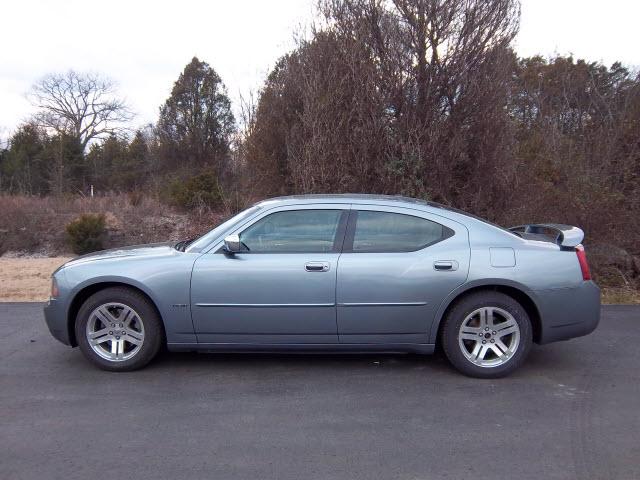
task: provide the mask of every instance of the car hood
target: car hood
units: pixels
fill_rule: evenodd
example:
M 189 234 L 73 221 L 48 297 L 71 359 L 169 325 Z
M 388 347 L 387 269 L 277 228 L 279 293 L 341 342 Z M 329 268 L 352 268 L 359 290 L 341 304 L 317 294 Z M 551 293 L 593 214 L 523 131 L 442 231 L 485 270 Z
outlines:
M 177 252 L 174 247 L 175 242 L 166 242 L 164 243 L 157 243 L 151 244 L 130 246 L 100 251 L 77 257 L 64 264 L 63 267 L 71 266 L 84 263 L 105 260 L 127 257 L 139 257 L 162 256 Z

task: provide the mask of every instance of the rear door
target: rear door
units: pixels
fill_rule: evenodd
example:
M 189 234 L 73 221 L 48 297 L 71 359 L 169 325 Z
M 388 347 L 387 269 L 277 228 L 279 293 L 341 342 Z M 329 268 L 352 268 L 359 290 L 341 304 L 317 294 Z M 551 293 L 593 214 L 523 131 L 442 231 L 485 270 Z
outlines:
M 269 210 L 249 224 L 236 230 L 247 251 L 231 255 L 223 253 L 220 248 L 201 256 L 195 263 L 192 278 L 192 316 L 199 343 L 246 343 L 250 344 L 307 343 L 337 343 L 335 295 L 337 266 L 348 215 L 348 206 L 330 205 L 303 205 Z
M 337 316 L 340 343 L 426 343 L 436 310 L 444 297 L 467 279 L 470 252 L 467 229 L 462 225 L 442 217 L 417 210 L 395 207 L 363 206 L 355 210 L 351 212 L 343 249 L 338 268 L 337 287 Z

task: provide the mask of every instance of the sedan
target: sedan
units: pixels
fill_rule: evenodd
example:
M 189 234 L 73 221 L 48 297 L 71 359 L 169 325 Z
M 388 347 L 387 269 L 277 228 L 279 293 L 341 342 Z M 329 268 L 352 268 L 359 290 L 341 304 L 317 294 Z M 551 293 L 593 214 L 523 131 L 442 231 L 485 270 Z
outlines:
M 429 202 L 404 197 L 369 195 L 307 195 L 267 199 L 236 215 L 196 240 L 167 244 L 154 244 L 102 251 L 71 260 L 53 273 L 51 297 L 45 308 L 45 318 L 52 335 L 66 345 L 79 347 L 88 360 L 104 370 L 127 371 L 145 366 L 164 346 L 171 351 L 266 352 L 375 352 L 431 354 L 438 346 L 457 370 L 472 377 L 491 378 L 507 375 L 523 364 L 533 343 L 543 344 L 585 335 L 597 328 L 600 312 L 600 291 L 591 278 L 579 227 L 556 224 L 531 224 L 505 229 L 460 211 Z

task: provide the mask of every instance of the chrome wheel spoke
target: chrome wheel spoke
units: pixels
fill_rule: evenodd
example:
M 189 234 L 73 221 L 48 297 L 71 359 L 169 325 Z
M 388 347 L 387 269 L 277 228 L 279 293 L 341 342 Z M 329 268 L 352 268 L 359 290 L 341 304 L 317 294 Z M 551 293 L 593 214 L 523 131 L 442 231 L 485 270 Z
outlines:
M 480 327 L 483 328 L 486 326 L 487 326 L 487 309 L 481 309 L 479 313 L 479 319 Z
M 117 320 L 106 308 L 102 307 L 99 307 L 95 312 L 96 317 L 106 326 L 109 326 L 117 321 Z
M 126 330 L 126 336 L 125 340 L 132 344 L 137 345 L 141 345 L 143 341 L 144 338 L 142 334 L 138 332 L 131 330 Z
M 117 341 L 114 339 L 112 339 L 111 342 L 111 347 L 110 352 L 112 355 L 117 357 L 118 355 L 118 351 L 119 341 Z
M 93 332 L 88 335 L 89 340 L 98 340 L 105 341 L 105 339 L 101 339 L 101 337 L 103 337 L 108 336 L 110 331 L 109 328 L 106 328 Z
M 490 347 L 497 357 L 501 357 L 504 355 L 505 351 L 501 350 L 499 347 L 494 344 L 491 344 Z
M 467 340 L 477 342 L 480 340 L 479 334 L 477 333 L 473 333 L 464 332 L 460 333 L 460 339 L 465 340 Z
M 507 335 L 517 332 L 515 331 L 519 331 L 519 327 L 514 323 L 504 328 L 500 328 L 497 330 L 496 337 L 501 338 Z
M 476 359 L 480 361 L 485 359 L 485 357 L 487 354 L 489 350 L 489 347 L 486 345 L 480 345 L 480 347 L 477 354 Z
M 119 318 L 119 322 L 121 322 L 125 328 L 129 328 L 132 321 L 136 316 L 130 308 L 126 308 L 121 314 L 121 318 Z
M 103 344 L 104 342 L 111 341 L 112 337 L 108 335 L 104 336 L 102 336 L 98 338 L 92 339 L 89 341 L 90 345 L 96 346 L 99 345 Z
M 495 343 L 496 348 L 498 348 L 502 353 L 503 354 L 507 353 L 509 349 L 500 339 L 497 339 Z

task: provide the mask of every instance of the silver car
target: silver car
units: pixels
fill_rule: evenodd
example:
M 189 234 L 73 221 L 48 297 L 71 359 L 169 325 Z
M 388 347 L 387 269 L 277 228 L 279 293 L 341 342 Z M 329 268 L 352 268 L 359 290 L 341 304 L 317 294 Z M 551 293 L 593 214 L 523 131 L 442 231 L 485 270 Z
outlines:
M 75 258 L 53 273 L 51 297 L 44 311 L 51 334 L 66 345 L 77 346 L 92 363 L 105 370 L 124 371 L 139 368 L 151 361 L 164 344 L 170 351 L 333 352 L 409 352 L 430 354 L 439 346 L 455 368 L 469 376 L 491 378 L 507 375 L 523 363 L 533 343 L 543 344 L 588 334 L 598 326 L 600 311 L 600 291 L 590 277 L 579 228 L 558 224 L 528 225 L 504 229 L 465 213 L 428 202 L 403 197 L 364 195 L 310 195 L 275 198 L 254 205 L 195 240 L 115 249 Z

